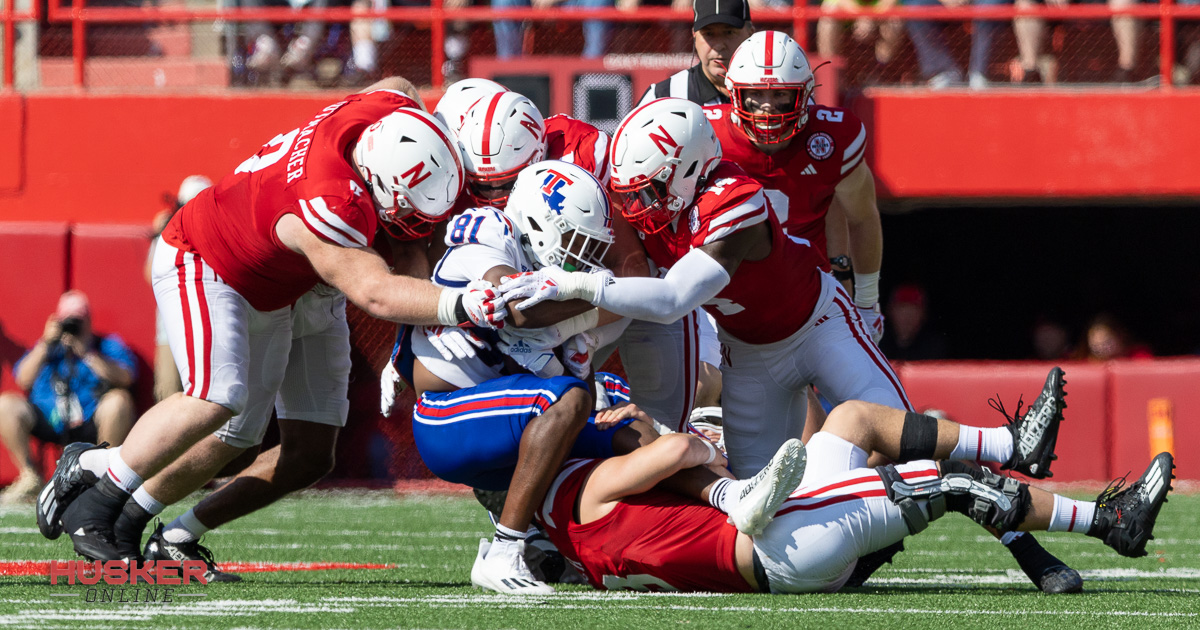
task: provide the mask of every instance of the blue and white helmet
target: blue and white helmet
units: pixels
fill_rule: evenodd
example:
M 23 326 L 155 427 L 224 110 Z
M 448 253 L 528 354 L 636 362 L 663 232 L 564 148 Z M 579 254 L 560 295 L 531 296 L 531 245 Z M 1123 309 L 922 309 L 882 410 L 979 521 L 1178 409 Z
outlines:
M 518 175 L 505 211 L 515 222 L 521 234 L 521 245 L 536 267 L 559 266 L 569 271 L 591 271 L 604 268 L 602 261 L 614 239 L 610 204 L 603 185 L 587 170 L 568 162 L 549 160 L 527 166 Z

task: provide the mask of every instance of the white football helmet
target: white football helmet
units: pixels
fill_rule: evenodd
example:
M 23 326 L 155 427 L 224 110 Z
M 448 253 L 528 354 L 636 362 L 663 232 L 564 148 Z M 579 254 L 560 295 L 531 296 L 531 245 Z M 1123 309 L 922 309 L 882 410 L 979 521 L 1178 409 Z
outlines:
M 462 189 L 464 180 L 460 150 L 447 129 L 433 116 L 416 108 L 401 108 L 381 119 L 364 130 L 353 150 L 355 160 L 373 198 L 381 224 L 394 237 L 404 240 L 420 238 L 431 233 L 435 224 L 445 219 Z
M 177 206 L 181 208 L 204 190 L 212 186 L 213 182 L 208 177 L 201 175 L 190 175 L 182 181 L 177 193 Z
M 434 110 L 434 115 L 449 129 L 456 134 L 460 128 L 466 113 L 473 104 L 482 98 L 494 93 L 508 91 L 505 87 L 491 80 L 480 78 L 468 78 L 456 82 L 447 87 L 444 94 L 438 102 Z
M 481 99 L 468 110 L 459 133 L 459 140 L 463 153 L 468 192 L 477 203 L 503 208 L 518 173 L 527 166 L 541 160 L 544 153 L 545 129 L 543 119 L 535 105 L 526 97 L 515 92 L 507 91 L 492 94 Z
M 699 105 L 683 99 L 663 98 L 651 102 L 635 110 L 621 122 L 611 143 L 611 188 L 623 201 L 622 215 L 637 229 L 646 233 L 655 233 L 662 230 L 682 211 L 691 206 L 703 182 L 721 160 L 722 151 L 714 130 Z
M 536 267 L 559 266 L 568 271 L 591 271 L 604 268 L 602 261 L 614 238 L 609 200 L 602 184 L 589 171 L 571 163 L 553 160 L 536 163 L 525 168 L 518 175 L 505 211 L 519 227 L 521 245 Z
M 725 79 L 725 85 L 732 97 L 733 105 L 741 127 L 752 141 L 766 144 L 786 141 L 798 133 L 808 122 L 807 104 L 815 85 L 813 72 L 805 54 L 798 44 L 786 34 L 776 31 L 762 31 L 751 36 L 738 47 L 730 60 Z M 746 90 L 775 90 L 794 89 L 794 98 L 789 98 L 789 104 L 772 113 L 756 113 L 746 107 Z

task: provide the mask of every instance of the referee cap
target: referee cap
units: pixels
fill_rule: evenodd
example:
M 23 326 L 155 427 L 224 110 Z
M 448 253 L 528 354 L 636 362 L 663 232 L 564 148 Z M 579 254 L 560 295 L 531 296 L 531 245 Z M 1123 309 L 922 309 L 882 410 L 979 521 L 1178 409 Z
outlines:
M 748 4 L 745 0 L 693 0 L 693 8 L 694 14 L 693 31 L 697 31 L 708 25 L 716 23 L 728 24 L 736 28 L 741 28 L 751 20 Z

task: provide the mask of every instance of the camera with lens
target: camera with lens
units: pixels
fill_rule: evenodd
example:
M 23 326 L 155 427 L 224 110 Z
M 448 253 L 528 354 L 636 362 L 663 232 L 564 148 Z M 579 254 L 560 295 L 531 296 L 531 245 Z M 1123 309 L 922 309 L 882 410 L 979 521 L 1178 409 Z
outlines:
M 60 327 L 62 334 L 69 334 L 74 336 L 78 336 L 82 333 L 84 323 L 82 319 L 73 317 L 71 318 L 66 318 L 60 321 Z

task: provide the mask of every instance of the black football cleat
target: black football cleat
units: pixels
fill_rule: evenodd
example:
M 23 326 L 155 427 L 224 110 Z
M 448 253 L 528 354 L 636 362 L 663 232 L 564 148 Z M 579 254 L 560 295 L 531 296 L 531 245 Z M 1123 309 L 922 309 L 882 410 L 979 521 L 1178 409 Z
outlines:
M 43 536 L 52 540 L 57 539 L 63 531 L 61 519 L 68 506 L 82 493 L 98 481 L 98 476 L 79 465 L 79 458 L 84 452 L 100 448 L 107 448 L 107 442 L 96 445 L 84 442 L 76 442 L 66 446 L 58 461 L 53 475 L 38 495 L 36 505 L 37 521 L 39 529 Z
M 182 562 L 200 560 L 206 563 L 205 580 L 209 583 L 229 583 L 242 581 L 242 577 L 238 575 L 221 571 L 214 561 L 211 551 L 198 541 L 178 543 L 167 542 L 163 535 L 164 525 L 160 522 L 146 544 L 143 554 L 146 561 L 154 561 L 173 560 Z
M 1152 530 L 1162 505 L 1167 502 L 1167 495 L 1172 488 L 1173 456 L 1169 453 L 1159 453 L 1141 477 L 1127 488 L 1123 488 L 1126 477 L 1113 481 L 1096 500 L 1096 512 L 1088 535 L 1099 539 L 1123 556 L 1130 557 L 1142 557 L 1147 555 L 1145 548 L 1149 540 L 1153 539 Z
M 845 586 L 850 587 L 860 587 L 880 568 L 885 564 L 892 563 L 895 555 L 904 550 L 903 541 L 899 541 L 882 549 L 867 554 L 859 558 Z
M 1083 590 L 1083 581 L 1081 575 L 1045 549 L 1030 533 L 1026 533 L 1006 546 L 1030 581 L 1044 593 L 1051 594 L 1077 593 Z
M 113 525 L 129 496 L 104 475 L 93 487 L 86 490 L 64 510 L 61 521 L 63 530 L 71 537 L 75 552 L 91 561 L 125 560 L 116 547 L 116 538 L 113 531 Z
M 1065 380 L 1063 370 L 1054 366 L 1048 375 L 1042 391 L 1025 413 L 1021 415 L 1021 400 L 1018 401 L 1016 412 L 1010 419 L 1008 426 L 1013 435 L 1014 452 L 1010 459 L 1001 468 L 1005 470 L 1013 470 L 1036 479 L 1044 479 L 1053 476 L 1049 469 L 1052 461 L 1058 459 L 1054 453 L 1060 424 L 1063 419 L 1063 411 L 1066 407 L 1065 398 Z M 988 400 L 992 407 L 1007 416 L 1005 409 L 998 399 Z
M 142 538 L 145 528 L 154 517 L 143 508 L 131 497 L 124 506 L 113 527 L 117 551 L 125 558 L 131 561 L 140 562 L 144 560 L 142 556 Z

